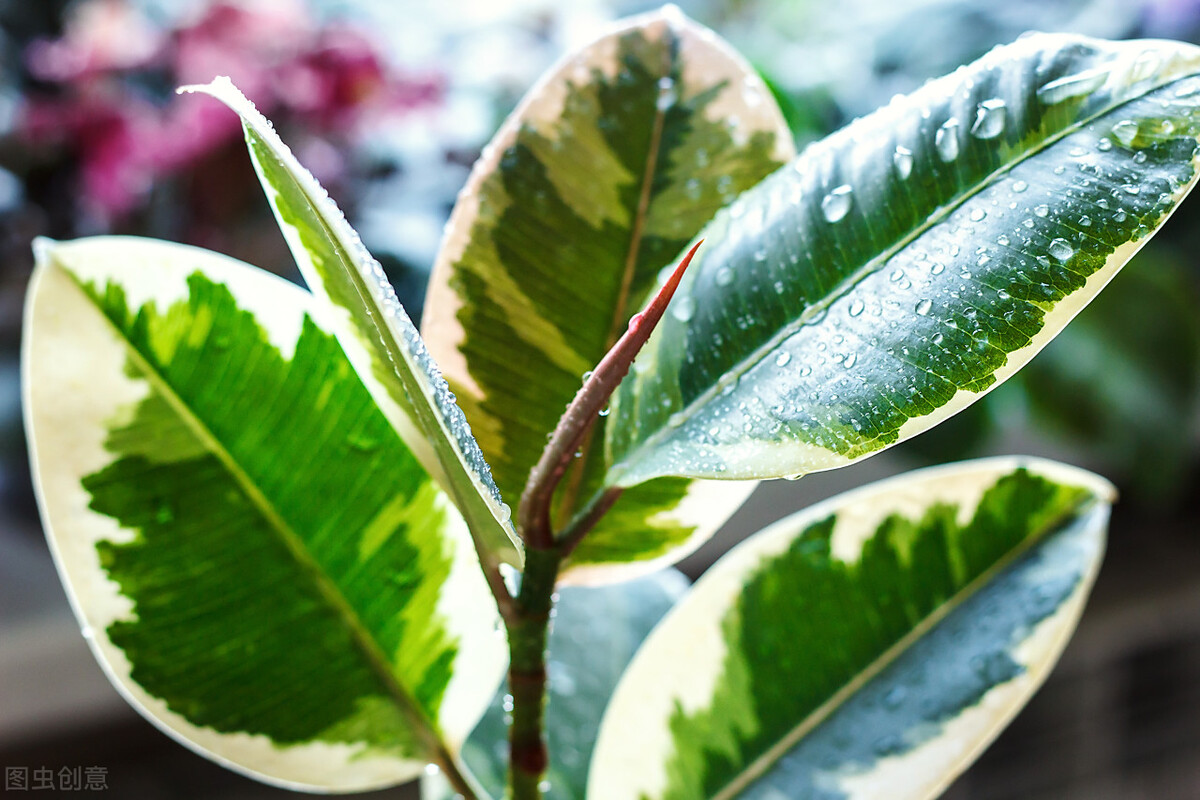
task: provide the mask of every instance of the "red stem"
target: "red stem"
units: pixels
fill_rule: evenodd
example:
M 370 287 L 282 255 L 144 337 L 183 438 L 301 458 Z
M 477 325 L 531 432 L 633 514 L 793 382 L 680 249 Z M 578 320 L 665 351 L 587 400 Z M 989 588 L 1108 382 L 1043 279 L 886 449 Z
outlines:
M 554 492 L 591 427 L 661 319 L 685 271 L 703 239 L 692 247 L 643 311 L 632 317 L 625 332 L 602 359 L 580 389 L 560 419 L 539 461 L 531 472 L 518 507 L 518 522 L 528 548 L 548 549 L 555 545 L 550 522 L 550 508 Z

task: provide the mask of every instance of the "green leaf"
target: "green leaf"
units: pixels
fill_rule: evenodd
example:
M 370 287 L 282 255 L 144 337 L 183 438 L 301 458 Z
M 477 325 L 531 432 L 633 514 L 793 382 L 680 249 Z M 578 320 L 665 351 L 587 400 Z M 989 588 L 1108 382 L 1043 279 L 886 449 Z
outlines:
M 724 556 L 654 630 L 623 677 L 605 715 L 590 772 L 588 797 L 690 798 L 791 798 L 916 800 L 935 797 L 985 747 L 1043 681 L 1078 619 L 1101 558 L 1112 487 L 1089 473 L 1049 462 L 1006 458 L 965 463 L 916 472 L 831 499 L 760 532 Z
M 556 422 L 590 370 L 618 338 L 655 284 L 658 276 L 717 210 L 793 156 L 790 136 L 771 95 L 751 68 L 714 34 L 672 10 L 636 17 L 565 59 L 533 89 L 484 151 L 457 203 L 431 281 L 422 324 L 427 341 L 461 403 L 505 497 L 518 497 Z M 604 578 L 632 560 L 643 570 L 699 544 L 746 498 L 751 485 L 698 485 L 674 479 L 629 491 L 572 555 L 575 578 Z M 561 526 L 601 488 L 606 470 L 602 419 L 556 501 L 555 520 Z
M 653 627 L 687 590 L 687 580 L 678 570 L 668 569 L 638 579 L 603 587 L 561 587 L 554 625 L 549 638 L 546 732 L 551 761 L 546 777 L 546 800 L 584 800 L 587 781 L 587 771 L 604 709 L 624 669 Z M 463 760 L 494 797 L 505 796 L 508 751 L 505 703 L 507 692 L 502 688 L 463 747 Z M 422 781 L 422 797 L 439 800 L 453 796 L 439 775 Z
M 1033 35 L 994 52 L 826 138 L 739 199 L 701 233 L 706 240 L 674 302 L 696 309 L 694 315 L 664 319 L 614 399 L 607 444 L 615 465 L 609 481 L 627 487 L 658 476 L 757 478 L 795 475 L 840 466 L 911 437 L 964 408 L 1019 369 L 1086 305 L 1163 222 L 1195 183 L 1200 94 L 1200 48 L 1171 42 L 1105 42 L 1063 35 Z
M 400 303 L 378 262 L 369 254 L 334 202 L 294 157 L 270 124 L 227 78 L 218 78 L 208 85 L 185 87 L 179 91 L 205 93 L 223 102 L 241 116 L 252 160 L 282 231 L 306 281 L 318 301 L 333 307 L 334 333 L 389 420 L 407 442 L 424 442 L 416 454 L 456 502 L 483 554 L 491 563 L 503 560 L 521 566 L 522 553 L 505 504 L 469 426 L 432 357 Z
M 170 735 L 208 757 L 267 782 L 311 790 L 354 791 L 410 780 L 443 751 L 455 751 L 485 707 L 506 663 L 496 610 L 462 519 L 384 417 L 346 359 L 310 294 L 264 272 L 204 250 L 134 238 L 102 237 L 61 244 L 40 241 L 27 312 L 24 355 L 27 425 L 43 519 L 61 576 L 94 653 L 117 688 L 141 713 Z

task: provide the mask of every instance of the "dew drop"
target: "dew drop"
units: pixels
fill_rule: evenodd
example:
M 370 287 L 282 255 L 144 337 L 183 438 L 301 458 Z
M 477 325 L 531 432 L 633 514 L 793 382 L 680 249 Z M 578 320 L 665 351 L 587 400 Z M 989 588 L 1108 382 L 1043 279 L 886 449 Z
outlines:
M 733 270 L 727 267 L 722 267 L 716 271 L 714 278 L 715 283 L 719 286 L 728 286 L 733 282 L 734 276 Z
M 1125 221 L 1127 217 L 1127 212 L 1123 209 L 1117 209 L 1113 214 L 1113 220 L 1119 223 Z
M 791 361 L 791 354 L 785 351 L 781 351 L 777 356 L 775 360 L 775 364 L 780 367 L 786 366 Z
M 857 353 L 849 353 L 845 358 L 843 362 L 843 366 L 847 369 L 852 368 L 855 364 L 857 360 Z
M 1088 227 L 1092 226 L 1092 221 L 1090 217 L 1085 215 L 1080 218 L 1079 222 L 1081 226 Z
M 896 686 L 887 692 L 883 699 L 883 705 L 888 708 L 893 710 L 899 707 L 903 702 L 907 694 L 906 688 L 900 686 Z
M 1008 246 L 1010 243 L 1010 238 L 1006 235 L 1002 234 L 997 237 L 997 244 L 1001 246 Z
M 1029 185 L 1023 180 L 1019 180 L 1013 183 L 1012 188 L 1013 192 L 1018 193 L 1022 193 L 1026 191 Z
M 971 220 L 976 222 L 981 221 L 987 217 L 986 211 L 981 208 L 976 207 L 970 211 L 969 217 Z
M 1049 210 L 1048 205 L 1043 204 L 1036 206 L 1033 210 L 1035 215 L 1039 217 L 1044 218 L 1048 216 Z
M 934 262 L 930 268 L 930 272 L 934 275 L 939 275 L 944 271 L 945 267 L 944 263 L 938 262 Z
M 938 130 L 935 135 L 935 147 L 940 157 L 943 162 L 950 162 L 955 160 L 959 153 L 959 142 L 957 137 L 958 119 L 951 117 Z
M 893 160 L 897 173 L 902 180 L 907 179 L 911 174 L 913 167 L 914 160 L 912 151 L 902 145 L 897 145 L 893 155 Z
M 1126 193 L 1132 195 L 1136 195 L 1140 193 L 1140 189 L 1138 186 L 1131 184 L 1127 184 L 1121 187 Z
M 1139 129 L 1137 122 L 1130 120 L 1124 120 L 1115 124 L 1112 129 L 1113 136 L 1122 144 L 1126 146 L 1130 146 L 1138 135 Z
M 1106 137 L 1103 137 L 1097 141 L 1097 149 L 1102 152 L 1107 152 L 1111 150 L 1113 146 L 1112 141 Z
M 846 216 L 852 206 L 852 194 L 853 190 L 851 186 L 844 184 L 829 192 L 822 201 L 821 206 L 822 212 L 827 221 L 831 223 L 838 222 Z
M 695 303 L 692 295 L 684 295 L 686 296 L 676 298 L 670 306 L 672 315 L 675 319 L 681 322 L 688 322 L 693 317 L 695 309 Z
M 932 301 L 927 298 L 918 302 L 915 307 L 915 310 L 918 315 L 926 316 L 931 312 L 932 306 Z
M 932 342 L 936 345 L 940 345 L 944 341 L 944 337 L 942 333 L 937 333 L 931 338 Z
M 656 102 L 656 106 L 659 111 L 665 111 L 674 105 L 677 100 L 677 93 L 675 90 L 675 83 L 673 79 L 669 77 L 661 77 L 658 82 L 659 93 Z
M 1049 254 L 1060 262 L 1067 262 L 1074 254 L 1074 249 L 1071 244 L 1064 239 L 1060 238 L 1056 238 L 1050 244 L 1048 248 Z
M 1089 94 L 1102 86 L 1108 77 L 1108 68 L 1098 68 L 1056 79 L 1047 83 L 1037 90 L 1037 97 L 1043 104 L 1050 105 L 1056 104 L 1071 98 Z
M 851 303 L 849 310 L 849 315 L 852 317 L 857 317 L 862 313 L 865 307 L 863 301 L 856 299 Z
M 1000 135 L 1005 127 L 1007 111 L 1005 102 L 997 98 L 984 101 L 978 107 L 975 121 L 971 128 L 970 133 L 978 139 L 991 139 Z

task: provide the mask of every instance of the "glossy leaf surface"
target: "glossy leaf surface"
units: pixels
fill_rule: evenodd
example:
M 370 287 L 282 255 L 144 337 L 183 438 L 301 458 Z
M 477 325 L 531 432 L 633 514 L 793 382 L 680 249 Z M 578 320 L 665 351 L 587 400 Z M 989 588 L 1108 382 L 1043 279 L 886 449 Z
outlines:
M 60 244 L 41 241 L 26 320 L 24 364 L 28 429 L 43 519 L 61 576 L 93 651 L 120 692 L 146 717 L 182 743 L 230 767 L 273 783 L 312 790 L 353 791 L 412 779 L 439 750 L 455 750 L 482 712 L 506 663 L 497 613 L 461 517 L 389 424 L 353 370 L 309 294 L 270 274 L 196 248 L 123 237 L 105 237 Z
M 738 193 L 758 182 L 792 155 L 789 133 L 769 92 L 747 64 L 712 33 L 673 10 L 637 17 L 567 58 L 533 89 L 487 147 L 459 198 L 430 285 L 423 326 L 431 351 L 443 366 L 506 498 L 518 497 L 548 437 L 583 378 L 617 339 L 653 287 L 660 270 L 671 265 L 698 230 Z M 686 481 L 664 480 L 627 493 L 573 555 L 575 578 L 602 578 L 610 565 L 639 560 L 643 567 L 698 543 L 741 503 L 751 486 L 693 486 Z M 558 495 L 556 517 L 560 526 L 601 487 L 608 464 L 603 455 L 603 418 Z
M 687 578 L 671 568 L 638 579 L 600 587 L 564 587 L 560 589 L 554 626 L 549 637 L 547 732 L 551 761 L 546 777 L 546 800 L 582 800 L 586 796 L 587 772 L 602 715 L 623 671 L 650 630 L 688 589 Z M 496 799 L 505 795 L 508 751 L 505 703 L 507 694 L 503 687 L 463 747 L 463 761 Z M 452 797 L 441 776 L 423 780 L 423 797 L 433 800 Z
M 717 562 L 651 634 L 623 678 L 604 718 L 589 778 L 589 798 L 872 798 L 900 800 L 935 797 L 986 745 L 1040 685 L 1076 623 L 1100 560 L 1112 488 L 1092 474 L 1044 461 L 1002 458 L 918 471 L 834 498 L 757 533 Z
M 416 453 L 454 499 L 489 560 L 520 564 L 520 548 L 512 527 L 509 507 L 504 503 L 469 426 L 426 346 L 399 302 L 379 263 L 370 255 L 333 201 L 294 157 L 269 124 L 227 78 L 219 78 L 205 87 L 186 87 L 180 91 L 206 93 L 225 103 L 241 116 L 251 157 L 284 235 L 306 281 L 318 300 L 331 306 L 339 341 L 397 431 L 409 442 L 426 442 Z
M 743 478 L 795 475 L 842 465 L 919 433 L 969 404 L 1024 365 L 1083 307 L 1164 221 L 1195 183 L 1200 96 L 1200 49 L 1173 42 L 1104 42 L 1071 36 L 1032 35 L 992 53 L 824 139 L 734 203 L 700 234 L 706 239 L 675 302 L 686 302 L 696 313 L 665 320 L 616 396 L 607 434 L 615 484 L 631 485 L 662 475 Z

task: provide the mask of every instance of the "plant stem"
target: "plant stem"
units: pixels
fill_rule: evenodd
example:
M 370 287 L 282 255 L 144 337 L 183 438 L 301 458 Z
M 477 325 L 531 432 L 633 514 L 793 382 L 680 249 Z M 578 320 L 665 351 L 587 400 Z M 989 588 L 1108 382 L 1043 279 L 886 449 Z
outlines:
M 613 393 L 628 371 L 634 359 L 661 319 L 685 271 L 703 240 L 692 247 L 643 311 L 632 317 L 626 331 L 605 355 L 579 390 L 556 426 L 538 462 L 531 471 L 518 508 L 518 525 L 528 547 L 532 549 L 549 549 L 554 546 L 550 512 L 554 492 L 584 439 Z
M 621 488 L 609 487 L 569 522 L 562 536 L 555 537 L 549 513 L 556 488 L 597 419 L 663 315 L 700 243 L 696 242 L 643 311 L 633 316 L 624 335 L 611 347 L 568 406 L 530 475 L 518 505 L 517 527 L 526 546 L 525 564 L 519 592 L 513 599 L 501 581 L 484 566 L 506 625 L 510 650 L 509 689 L 512 699 L 512 719 L 509 730 L 510 752 L 509 781 L 511 800 L 542 800 L 541 785 L 549 760 L 544 730 L 547 685 L 546 652 L 555 586 L 563 560 L 620 496 Z
M 510 787 L 513 800 L 540 800 L 542 793 L 540 787 L 548 762 L 543 721 L 546 702 L 546 647 L 555 587 L 562 555 L 557 548 L 545 549 L 529 548 L 526 553 L 526 563 L 516 604 L 515 618 L 508 626 L 510 653 L 509 688 L 512 698 L 512 721 L 509 732 L 510 748 Z

